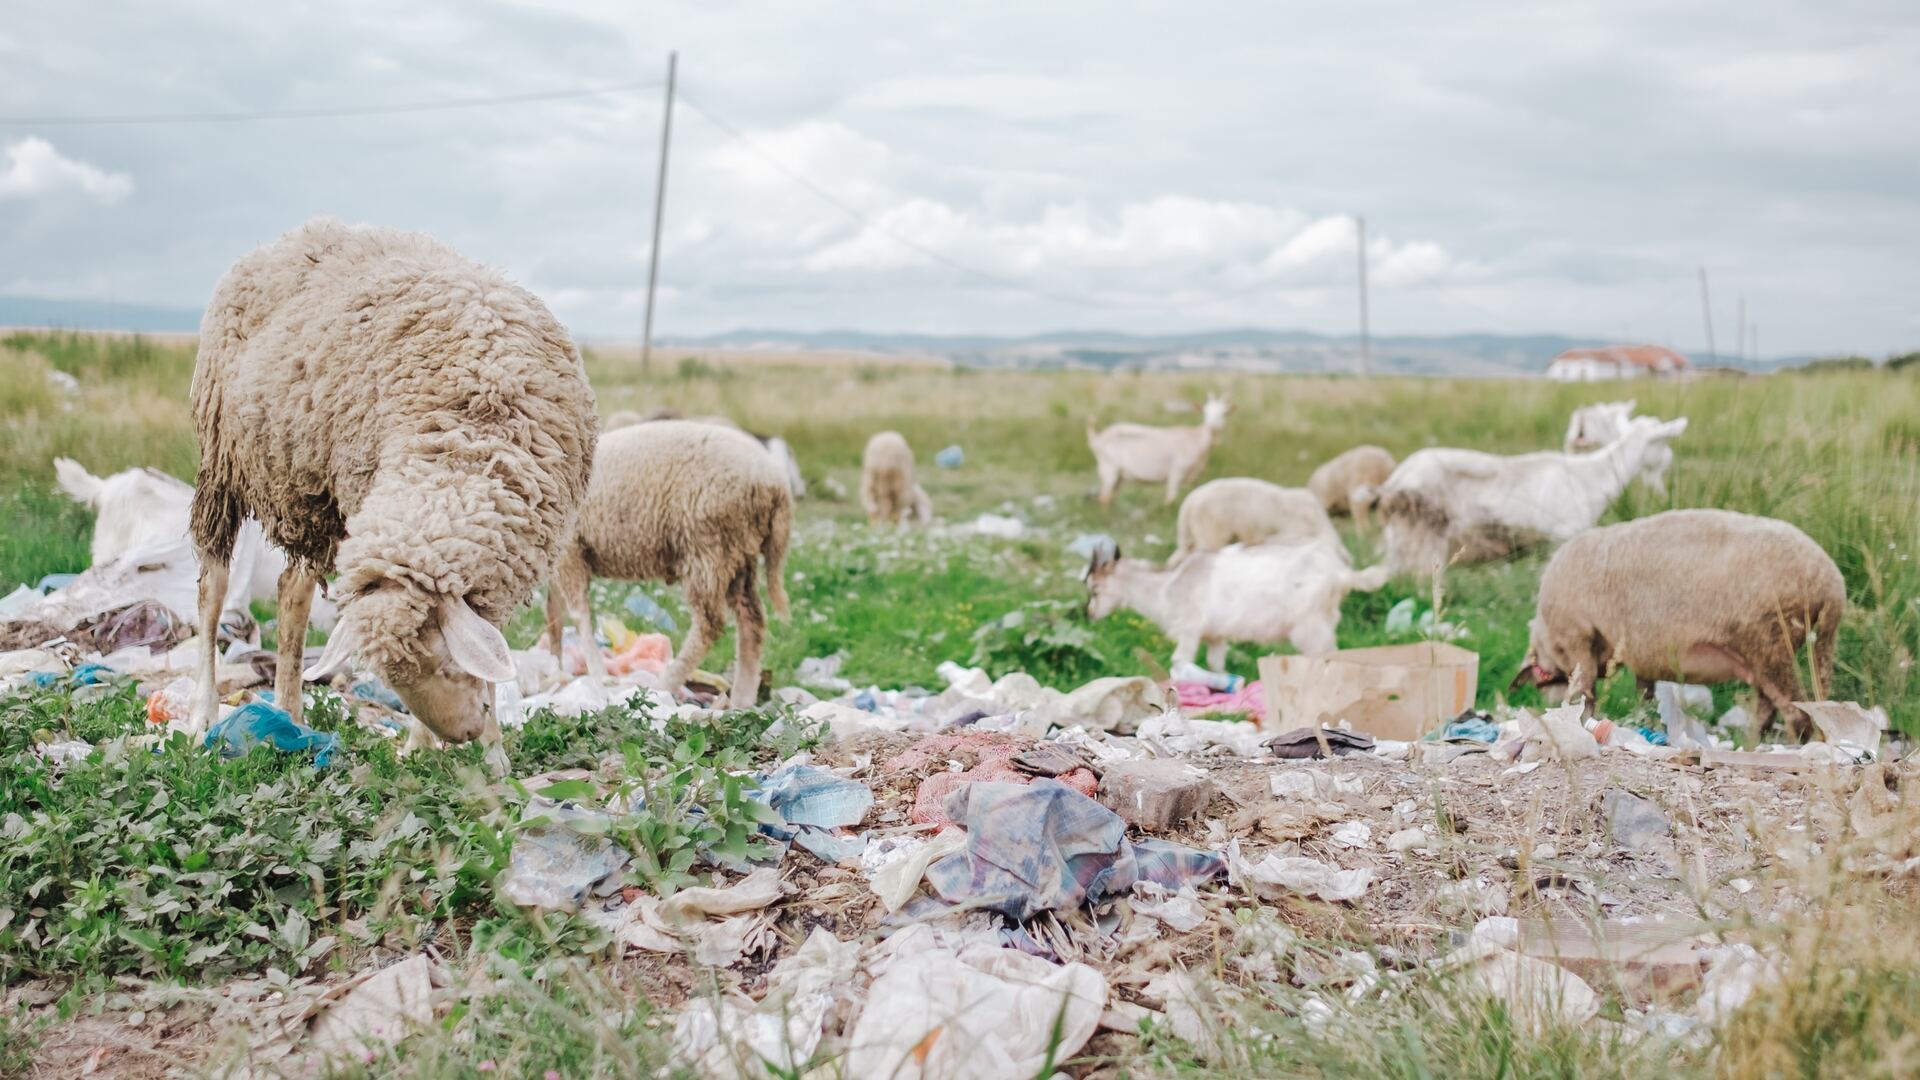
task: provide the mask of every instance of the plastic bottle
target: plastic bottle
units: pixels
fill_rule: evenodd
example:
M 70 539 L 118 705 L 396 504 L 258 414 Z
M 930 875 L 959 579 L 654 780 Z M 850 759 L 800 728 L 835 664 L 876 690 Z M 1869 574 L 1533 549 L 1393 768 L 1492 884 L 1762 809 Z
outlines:
M 1244 683 L 1244 679 L 1237 675 L 1207 670 L 1192 663 L 1183 663 L 1174 666 L 1169 674 L 1173 681 L 1200 683 L 1218 692 L 1231 693 L 1238 691 Z

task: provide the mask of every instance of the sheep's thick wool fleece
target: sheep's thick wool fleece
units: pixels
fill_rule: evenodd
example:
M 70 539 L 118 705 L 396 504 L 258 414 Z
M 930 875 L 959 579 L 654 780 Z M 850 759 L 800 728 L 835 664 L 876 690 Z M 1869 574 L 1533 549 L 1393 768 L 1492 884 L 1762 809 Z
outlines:
M 526 599 L 569 534 L 587 484 L 596 438 L 593 398 L 578 354 L 563 328 L 533 295 L 425 235 L 316 219 L 240 259 L 218 285 L 203 320 L 192 395 L 202 463 L 194 517 L 195 540 L 218 556 L 227 554 L 240 517 L 251 513 L 292 558 L 325 572 L 338 567 L 346 603 L 384 579 L 402 585 L 362 612 L 373 638 L 405 631 L 440 596 L 464 596 L 481 615 L 497 623 Z

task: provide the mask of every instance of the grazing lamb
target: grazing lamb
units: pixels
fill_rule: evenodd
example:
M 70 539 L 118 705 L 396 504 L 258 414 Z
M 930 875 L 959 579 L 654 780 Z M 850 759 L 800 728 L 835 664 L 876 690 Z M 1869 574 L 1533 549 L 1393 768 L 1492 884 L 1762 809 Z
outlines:
M 1102 506 L 1109 506 L 1121 479 L 1165 484 L 1165 505 L 1174 503 L 1182 487 L 1195 481 L 1206 464 L 1211 446 L 1220 435 L 1232 406 L 1219 396 L 1210 394 L 1201 408 L 1203 420 L 1200 426 L 1166 428 L 1130 423 L 1116 423 L 1101 431 L 1094 416 L 1087 419 L 1087 440 L 1095 456 L 1100 485 L 1099 500 Z
M 547 605 L 549 641 L 559 650 L 564 618 L 570 612 L 582 642 L 593 641 L 588 585 L 592 576 L 682 583 L 693 620 L 689 632 L 662 679 L 667 692 L 678 691 L 725 628 L 726 610 L 733 609 L 738 638 L 730 701 L 737 707 L 751 707 L 757 698 L 766 621 L 756 586 L 756 564 L 764 558 L 769 595 L 776 613 L 787 614 L 782 566 L 790 536 L 793 501 L 783 473 L 752 437 L 731 428 L 690 421 L 659 421 L 613 430 L 601 438 L 575 539 L 560 556 Z M 604 669 L 597 650 L 588 649 L 589 669 L 598 676 Z
M 1343 554 L 1322 543 L 1234 546 L 1190 556 L 1177 567 L 1156 567 L 1143 560 L 1121 558 L 1118 548 L 1108 543 L 1094 550 L 1086 578 L 1090 593 L 1087 614 L 1096 621 L 1125 606 L 1155 622 L 1175 644 L 1171 665 L 1192 663 L 1202 642 L 1208 646 L 1208 667 L 1222 670 L 1229 641 L 1275 644 L 1289 640 L 1302 654 L 1334 651 L 1342 601 L 1349 591 L 1374 591 L 1387 581 L 1384 565 L 1356 572 L 1347 565 Z
M 1754 734 L 1757 738 L 1777 709 L 1786 716 L 1790 736 L 1804 740 L 1810 721 L 1792 702 L 1804 699 L 1795 654 L 1810 635 L 1815 695 L 1830 692 L 1838 626 L 1846 605 L 1845 582 L 1831 557 L 1797 527 L 1778 520 L 1713 509 L 1671 511 L 1591 530 L 1570 540 L 1552 557 L 1541 579 L 1537 617 L 1532 621 L 1530 653 L 1514 685 L 1536 684 L 1585 698 L 1591 715 L 1594 684 L 1616 665 L 1631 669 L 1644 696 L 1657 680 L 1696 682 L 1745 681 L 1757 691 Z
M 1579 407 L 1572 415 L 1562 448 L 1569 453 L 1598 449 L 1617 439 L 1631 420 L 1636 402 L 1629 400 L 1622 402 L 1600 403 Z M 1673 460 L 1672 448 L 1664 443 L 1651 449 L 1638 477 L 1656 496 L 1663 499 L 1668 497 L 1663 479 Z
M 1328 515 L 1352 514 L 1351 494 L 1357 489 L 1372 489 L 1385 482 L 1395 468 L 1395 459 L 1385 449 L 1372 445 L 1362 445 L 1351 449 L 1322 464 L 1311 475 L 1307 487 L 1319 500 Z
M 453 743 L 485 738 L 494 769 L 505 768 L 489 685 L 516 677 L 505 638 L 497 628 L 550 572 L 586 490 L 596 433 L 593 398 L 577 351 L 563 328 L 533 295 L 425 235 L 316 219 L 239 259 L 220 281 L 205 313 L 191 392 L 202 466 L 192 508 L 192 533 L 201 558 L 202 650 L 198 692 L 186 730 L 202 733 L 216 716 L 213 632 L 241 522 L 252 515 L 289 558 L 279 586 L 278 704 L 297 718 L 301 711 L 301 663 L 309 601 L 322 573 L 337 568 L 340 621 L 306 680 L 323 680 L 361 660 L 399 694 L 417 722 L 412 746 L 427 742 L 427 732 Z
M 931 500 L 915 479 L 915 464 L 913 452 L 903 436 L 893 431 L 883 431 L 872 436 L 865 447 L 859 496 L 870 525 L 877 526 L 882 523 L 901 524 L 916 521 L 923 524 L 931 520 Z
M 1626 431 L 1604 449 L 1583 455 L 1546 451 L 1507 457 L 1457 448 L 1422 449 L 1404 459 L 1382 487 L 1356 494 L 1356 512 L 1376 504 L 1384 518 L 1388 563 L 1397 572 L 1428 575 L 1451 560 L 1474 561 L 1500 557 L 1541 541 L 1561 542 L 1593 526 L 1641 469 L 1651 449 L 1684 432 L 1686 419 L 1665 422 L 1642 416 L 1630 422 Z
M 806 498 L 807 486 L 790 444 L 781 437 L 747 432 L 760 443 L 781 467 L 787 478 L 792 495 L 796 500 Z M 684 418 L 682 413 L 672 408 L 662 407 L 643 415 L 635 410 L 619 410 L 609 416 L 602 430 L 609 430 L 634 424 Z M 726 416 L 711 415 L 691 418 L 697 422 L 714 424 L 739 430 L 745 430 Z
M 73 459 L 54 458 L 57 481 L 71 498 L 97 512 L 89 557 L 93 566 L 103 566 L 137 547 L 189 538 L 193 487 L 172 476 L 152 468 L 133 468 L 99 478 Z M 237 639 L 257 641 L 258 627 L 253 622 L 249 606 L 254 599 L 277 600 L 278 577 L 285 568 L 285 554 L 268 543 L 258 522 L 247 520 L 236 538 L 229 589 L 223 604 L 221 627 Z M 310 623 L 324 630 L 333 626 L 337 610 L 318 589 L 310 613 Z
M 1205 483 L 1191 491 L 1182 502 L 1177 519 L 1178 546 L 1166 565 L 1175 567 L 1196 551 L 1216 551 L 1235 543 L 1251 545 L 1267 543 L 1324 543 L 1345 558 L 1347 552 L 1319 500 L 1306 489 L 1286 488 L 1253 478 L 1224 478 Z

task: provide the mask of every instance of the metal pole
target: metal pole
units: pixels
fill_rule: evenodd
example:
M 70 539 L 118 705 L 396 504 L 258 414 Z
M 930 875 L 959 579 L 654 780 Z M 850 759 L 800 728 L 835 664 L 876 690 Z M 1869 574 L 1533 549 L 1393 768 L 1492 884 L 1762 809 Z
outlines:
M 1739 362 L 1744 363 L 1747 357 L 1746 329 L 1747 325 L 1744 295 L 1740 295 L 1738 299 L 1737 308 L 1737 336 L 1736 353 Z
M 1707 339 L 1708 353 L 1710 361 L 1717 356 L 1717 350 L 1715 346 L 1708 282 L 1707 270 L 1703 265 L 1699 272 L 1703 310 L 1703 317 Z
M 1370 355 L 1367 272 L 1366 230 L 1363 216 L 1355 215 L 1357 239 L 1358 281 L 1359 293 L 1359 343 L 1358 374 L 1363 377 L 1368 375 Z
M 662 222 L 667 178 L 677 64 L 677 52 L 669 52 L 669 59 L 653 226 L 643 332 L 640 355 L 642 375 L 650 375 L 650 358 L 656 286 L 662 238 Z

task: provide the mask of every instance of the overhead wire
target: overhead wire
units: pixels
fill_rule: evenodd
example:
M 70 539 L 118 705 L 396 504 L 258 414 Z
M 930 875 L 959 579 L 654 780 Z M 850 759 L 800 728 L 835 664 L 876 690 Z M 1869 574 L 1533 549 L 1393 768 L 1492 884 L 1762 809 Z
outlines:
M 78 126 L 242 123 L 268 121 L 345 118 L 495 107 L 656 89 L 664 85 L 660 79 L 507 95 L 398 103 L 247 111 L 172 113 L 80 115 L 0 116 L 0 126 Z

